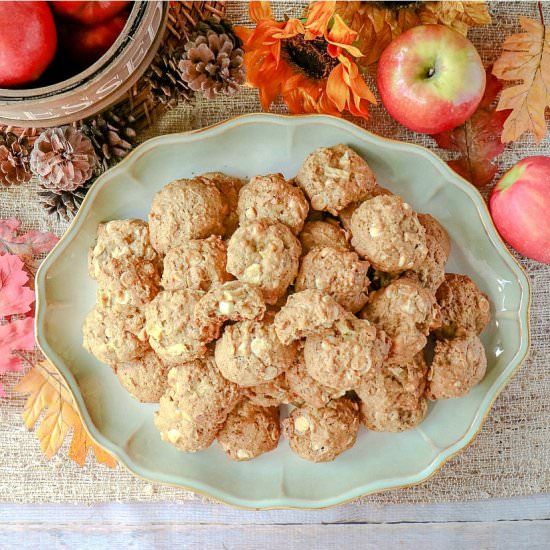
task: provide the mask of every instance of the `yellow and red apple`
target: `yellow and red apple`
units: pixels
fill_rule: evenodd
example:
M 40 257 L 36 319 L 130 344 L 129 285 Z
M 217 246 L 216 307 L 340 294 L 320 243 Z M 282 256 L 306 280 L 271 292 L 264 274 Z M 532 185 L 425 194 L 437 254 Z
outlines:
M 550 157 L 542 156 L 533 156 L 521 160 L 502 177 L 493 190 L 489 202 L 490 211 L 496 227 L 503 239 L 519 252 L 528 257 L 550 265 Z
M 379 60 L 377 74 L 377 85 L 384 105 L 393 118 L 413 131 L 430 134 L 436 134 L 461 125 L 474 113 L 484 93 L 486 74 L 480 57 L 474 46 L 466 37 L 446 26 L 433 24 L 417 26 L 400 35 L 387 46 Z

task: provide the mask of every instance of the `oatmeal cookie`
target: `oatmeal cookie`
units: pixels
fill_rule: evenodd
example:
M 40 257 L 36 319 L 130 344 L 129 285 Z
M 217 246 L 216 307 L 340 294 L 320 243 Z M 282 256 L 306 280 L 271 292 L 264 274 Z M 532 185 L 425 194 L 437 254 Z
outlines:
M 425 231 L 411 207 L 396 195 L 390 196 L 380 195 L 362 203 L 353 214 L 351 222 L 352 244 L 359 254 L 367 258 L 376 269 L 388 272 L 404 271 L 419 266 L 427 254 Z
M 105 308 L 123 308 L 128 306 L 141 307 L 149 303 L 159 293 L 160 275 L 159 267 L 156 262 L 144 261 L 128 261 L 111 258 L 104 264 L 98 277 L 97 303 Z
M 471 332 L 480 334 L 489 322 L 490 318 L 490 303 L 487 296 L 481 292 L 474 282 L 466 275 L 447 273 L 445 277 L 445 281 L 441 284 L 436 293 L 436 298 L 441 310 L 442 325 L 436 332 L 436 336 L 440 338 L 451 338 Z
M 256 386 L 261 383 L 273 380 L 292 365 L 296 354 L 296 344 L 284 345 L 277 337 L 273 323 L 273 314 L 269 311 L 261 321 L 242 321 L 226 327 L 222 336 L 216 343 L 215 354 L 216 363 L 224 377 L 244 387 Z
M 223 377 L 216 365 L 213 355 L 206 356 L 171 368 L 168 374 L 168 389 L 165 396 L 172 396 L 180 409 L 184 410 L 195 420 L 202 422 L 214 421 L 218 423 L 223 423 L 229 413 L 234 407 L 242 396 L 241 388 L 232 382 Z
M 315 150 L 305 159 L 296 176 L 296 181 L 309 198 L 313 209 L 320 211 L 327 211 L 335 215 L 352 202 L 362 199 L 371 190 L 376 186 L 375 176 L 364 159 L 346 145 L 341 144 L 328 148 L 322 147 Z
M 240 190 L 245 183 L 242 179 L 224 174 L 220 172 L 203 173 L 200 178 L 210 181 L 215 185 L 220 192 L 223 200 L 226 207 L 227 213 L 223 223 L 225 230 L 224 236 L 229 236 L 237 229 L 239 222 L 237 209 Z
M 113 365 L 113 369 L 121 384 L 128 392 L 140 402 L 149 403 L 158 403 L 166 389 L 168 368 L 161 361 L 154 351 L 149 350 L 141 358 L 126 362 L 117 363 Z
M 306 368 L 303 350 L 299 350 L 293 365 L 285 372 L 285 376 L 292 402 L 308 405 L 315 408 L 319 408 L 325 406 L 331 399 L 335 399 L 342 396 L 344 392 L 321 384 L 309 375 Z
M 220 285 L 232 278 L 226 271 L 227 252 L 225 242 L 218 236 L 212 236 L 205 239 L 191 240 L 182 245 L 169 249 L 164 259 L 164 269 L 161 284 L 165 290 L 193 289 L 197 290 L 208 291 L 211 287 Z
M 479 338 L 474 334 L 469 334 L 452 340 L 438 341 L 435 346 L 434 355 L 428 374 L 428 386 L 426 394 L 429 399 L 444 399 L 464 396 L 476 385 L 482 380 L 486 372 L 487 362 L 484 348 Z
M 293 401 L 293 397 L 289 389 L 287 380 L 284 372 L 273 380 L 250 387 L 244 388 L 244 395 L 254 404 L 264 407 L 275 407 L 282 404 L 289 404 Z
M 179 409 L 175 403 L 168 400 L 164 397 L 161 397 L 159 410 L 154 417 L 154 422 L 162 440 L 170 443 L 183 452 L 196 452 L 208 448 L 214 441 L 217 434 L 223 425 L 211 422 L 200 422 L 193 419 L 190 416 L 185 410 Z
M 445 262 L 449 258 L 451 247 L 450 238 L 446 230 L 438 220 L 429 214 L 425 213 L 416 213 L 419 221 L 425 229 L 427 236 L 432 236 L 435 241 L 442 250 L 445 256 Z
M 289 295 L 285 305 L 276 313 L 274 323 L 275 329 L 280 341 L 288 345 L 292 342 L 323 331 L 332 327 L 337 320 L 346 316 L 346 312 L 333 298 L 314 289 L 309 289 Z
M 209 342 L 218 338 L 222 327 L 225 322 L 261 319 L 266 311 L 266 307 L 260 292 L 257 287 L 238 281 L 230 281 L 212 289 L 204 295 L 196 306 L 193 317 L 193 323 L 197 329 L 199 339 L 203 342 Z
M 336 222 L 322 221 L 307 221 L 299 235 L 299 239 L 302 247 L 302 254 L 305 255 L 314 248 L 319 247 L 331 246 L 338 248 L 349 248 L 349 245 L 346 234 Z
M 351 231 L 351 221 L 353 214 L 357 209 L 364 201 L 380 195 L 390 196 L 394 194 L 387 189 L 377 184 L 367 195 L 360 200 L 351 203 L 345 208 L 338 213 L 338 217 L 341 223 L 343 228 L 347 231 Z
M 361 311 L 360 316 L 375 324 L 379 328 L 385 331 L 392 341 L 391 357 L 412 358 L 426 346 L 428 333 L 440 324 L 440 313 L 433 292 L 424 288 L 417 282 L 411 279 L 401 278 L 394 281 L 387 286 L 375 292 L 370 294 L 369 301 L 365 308 Z
M 334 460 L 337 456 L 353 446 L 355 442 L 359 428 L 358 404 L 342 398 L 330 402 L 322 408 L 315 408 L 307 405 L 294 409 L 288 418 L 283 421 L 283 430 L 291 449 L 302 458 L 314 462 L 325 462 Z
M 199 178 L 177 180 L 163 187 L 154 197 L 149 215 L 149 229 L 151 242 L 156 251 L 162 255 L 166 254 L 169 248 L 183 244 L 192 239 L 202 239 L 214 235 L 223 235 L 225 231 L 224 222 L 228 209 L 220 192 L 214 183 L 208 180 Z
M 201 357 L 206 354 L 207 349 L 205 344 L 199 341 L 197 328 L 193 322 L 193 315 L 195 306 L 204 293 L 197 290 L 184 289 L 173 291 L 163 291 L 145 308 L 146 324 L 146 331 L 152 348 L 167 365 L 175 365 Z
M 155 424 L 163 440 L 171 443 L 183 451 L 192 452 L 206 448 L 211 444 L 229 414 L 241 397 L 240 389 L 236 385 L 222 377 L 217 368 L 212 357 L 207 357 L 182 364 L 170 369 L 167 380 L 167 388 L 165 394 L 161 397 L 159 409 L 155 416 Z
M 445 265 L 448 258 L 445 251 L 431 234 L 426 234 L 426 244 L 428 252 L 424 260 L 413 270 L 409 270 L 404 273 L 405 277 L 417 280 L 422 286 L 435 292 L 445 279 Z
M 227 255 L 227 271 L 242 281 L 257 286 L 261 291 L 266 303 L 273 304 L 285 293 L 288 287 L 294 280 L 298 271 L 301 248 L 299 241 L 288 227 L 278 222 L 273 222 L 263 219 L 238 228 L 229 240 Z
M 309 205 L 301 189 L 286 181 L 281 173 L 261 176 L 254 176 L 239 192 L 238 213 L 241 226 L 259 219 L 266 219 L 279 222 L 290 228 L 293 233 L 297 235 L 301 231 L 308 213 Z
M 355 391 L 361 400 L 361 414 L 364 425 L 372 431 L 399 432 L 413 428 L 423 420 L 427 412 L 427 402 L 424 396 L 426 384 L 427 366 L 421 353 L 408 360 L 393 362 L 389 361 L 385 363 L 380 371 L 364 378 Z
M 116 277 L 121 274 L 112 273 L 113 265 L 120 266 L 126 263 L 133 264 L 146 262 L 158 273 L 160 262 L 157 254 L 150 242 L 148 224 L 142 220 L 136 219 L 123 219 L 99 224 L 97 231 L 97 239 L 95 245 L 89 250 L 88 259 L 88 269 L 91 279 L 99 279 L 103 277 Z
M 82 329 L 83 333 L 83 347 L 103 363 L 111 364 L 123 361 L 129 361 L 141 357 L 149 348 L 145 328 L 145 318 L 139 309 L 130 307 L 116 310 L 106 309 L 96 306 L 86 316 Z
M 353 389 L 360 384 L 362 378 L 371 370 L 375 371 L 380 368 L 390 349 L 390 343 L 385 333 L 367 321 L 359 319 L 348 313 L 348 317 L 338 320 L 333 327 L 317 335 L 308 336 L 305 341 L 304 352 L 306 367 L 309 375 L 323 385 L 344 391 Z
M 332 327 L 336 321 L 346 316 L 346 310 L 330 296 L 314 289 L 309 289 L 292 294 L 288 297 L 285 305 L 276 313 L 274 324 L 279 339 L 284 345 L 321 332 Z
M 334 298 L 340 305 L 350 312 L 357 312 L 367 303 L 367 293 L 370 282 L 367 275 L 369 263 L 361 260 L 356 253 L 345 248 L 322 247 L 314 249 L 303 257 L 295 283 L 295 288 L 297 292 L 308 289 L 315 289 Z
M 223 427 L 217 435 L 218 442 L 229 458 L 236 461 L 246 461 L 257 457 L 276 448 L 280 437 L 279 410 L 275 407 L 264 407 L 257 405 L 246 399 L 242 399 L 229 415 Z

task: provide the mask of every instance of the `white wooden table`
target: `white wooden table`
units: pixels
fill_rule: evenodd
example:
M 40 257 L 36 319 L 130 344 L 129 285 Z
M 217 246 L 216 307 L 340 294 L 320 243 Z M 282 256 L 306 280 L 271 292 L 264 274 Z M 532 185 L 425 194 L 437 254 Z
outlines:
M 352 504 L 318 512 L 282 511 L 250 512 L 202 502 L 189 502 L 182 504 L 107 504 L 90 507 L 70 505 L 0 505 L 0 549 L 90 549 L 97 550 L 186 548 L 193 549 L 263 550 L 268 549 L 324 549 L 329 550 L 407 548 L 426 550 L 435 549 L 550 549 L 550 494 L 504 500 L 489 500 L 465 503 L 400 505 Z

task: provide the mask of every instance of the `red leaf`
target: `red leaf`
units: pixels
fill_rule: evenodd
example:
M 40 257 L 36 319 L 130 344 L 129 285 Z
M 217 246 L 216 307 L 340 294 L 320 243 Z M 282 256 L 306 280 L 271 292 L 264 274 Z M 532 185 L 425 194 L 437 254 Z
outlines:
M 502 84 L 492 73 L 492 68 L 491 66 L 486 69 L 486 85 L 485 89 L 484 94 L 478 107 L 478 109 L 481 108 L 488 109 L 496 98 L 502 89 Z
M 21 259 L 17 256 L 6 254 L 0 257 L 0 316 L 3 317 L 19 314 L 28 313 L 31 309 L 31 305 L 35 299 L 34 293 L 26 284 L 29 278 L 24 269 L 24 264 Z
M 20 222 L 15 218 L 10 218 L 5 220 L 0 220 L 0 238 L 4 238 L 8 236 L 12 236 L 16 235 L 17 230 L 20 226 Z
M 50 251 L 59 239 L 53 233 L 49 232 L 30 231 L 21 235 L 17 234 L 21 224 L 15 217 L 0 221 L 0 318 L 5 318 L 5 323 L 0 325 L 0 374 L 21 369 L 22 359 L 13 351 L 34 349 L 34 310 L 32 306 L 35 300 L 34 293 L 27 285 L 29 281 L 29 276 L 24 268 L 33 269 L 32 256 Z M 12 315 L 27 314 L 26 318 L 9 322 Z M 0 383 L 0 396 L 6 395 Z
M 49 252 L 58 241 L 58 237 L 49 232 L 30 231 L 18 236 L 17 231 L 21 223 L 15 218 L 11 218 L 6 220 L 0 220 L 0 254 L 14 254 L 20 256 L 29 256 Z
M 485 93 L 478 108 L 471 118 L 462 125 L 451 130 L 432 136 L 441 148 L 461 153 L 457 159 L 449 161 L 448 164 L 460 175 L 478 187 L 482 187 L 491 181 L 499 168 L 490 161 L 503 152 L 504 146 L 500 139 L 505 121 L 511 111 L 495 111 L 495 107 L 491 105 L 501 90 L 502 86 L 490 72 L 490 67 L 487 72 L 487 81 Z
M 21 320 L 17 320 L 4 325 L 0 325 L 0 374 L 12 371 L 20 370 L 22 361 L 21 358 L 13 354 L 14 351 L 21 350 L 29 351 L 34 349 L 35 342 L 34 335 L 34 320 L 30 317 Z M 1 384 L 0 383 L 0 396 L 6 396 Z
M 34 255 L 49 252 L 59 240 L 57 236 L 50 232 L 42 232 L 33 230 L 15 238 L 15 242 L 18 244 L 22 244 L 30 247 L 30 254 Z

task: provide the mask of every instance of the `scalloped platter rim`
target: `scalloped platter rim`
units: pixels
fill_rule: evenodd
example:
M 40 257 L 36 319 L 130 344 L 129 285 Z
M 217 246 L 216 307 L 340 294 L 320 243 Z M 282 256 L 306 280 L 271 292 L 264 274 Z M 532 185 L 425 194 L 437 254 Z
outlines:
M 419 484 L 434 474 L 442 465 L 474 440 L 499 393 L 529 352 L 529 278 L 498 236 L 480 192 L 456 174 L 436 154 L 419 146 L 379 137 L 345 120 L 324 115 L 292 116 L 255 114 L 242 116 L 196 131 L 161 136 L 144 142 L 115 167 L 103 174 L 93 185 L 67 232 L 41 265 L 36 278 L 37 307 L 36 330 L 38 346 L 66 380 L 84 424 L 93 439 L 135 475 L 153 482 L 179 487 L 239 507 L 255 509 L 282 508 L 314 509 L 337 505 L 367 494 Z M 468 274 L 491 298 L 493 319 L 481 337 L 488 353 L 488 372 L 483 382 L 464 398 L 432 403 L 426 420 L 415 430 L 394 434 L 361 431 L 357 444 L 330 464 L 311 464 L 293 455 L 284 440 L 276 450 L 250 462 L 234 463 L 228 460 L 217 444 L 197 454 L 183 454 L 161 440 L 151 421 L 156 405 L 140 404 L 128 396 L 109 368 L 82 350 L 81 325 L 95 298 L 95 284 L 87 275 L 86 256 L 99 222 L 123 217 L 146 217 L 154 193 L 169 181 L 209 171 L 220 171 L 243 177 L 260 173 L 283 172 L 286 177 L 294 176 L 301 161 L 314 148 L 343 142 L 351 146 L 366 158 L 382 185 L 403 196 L 416 210 L 431 213 L 445 225 L 451 237 L 453 247 L 447 270 Z

